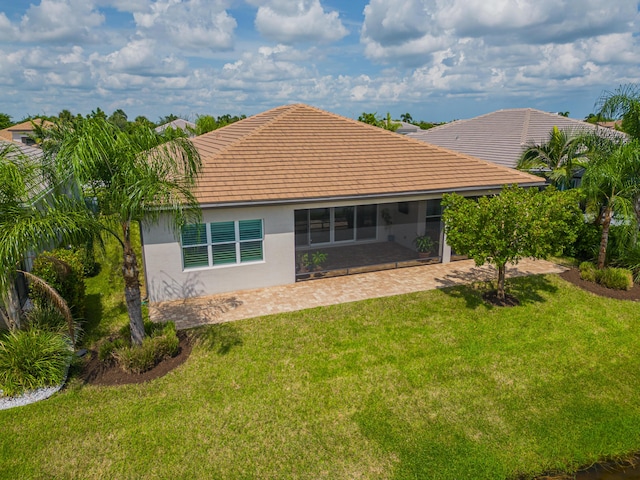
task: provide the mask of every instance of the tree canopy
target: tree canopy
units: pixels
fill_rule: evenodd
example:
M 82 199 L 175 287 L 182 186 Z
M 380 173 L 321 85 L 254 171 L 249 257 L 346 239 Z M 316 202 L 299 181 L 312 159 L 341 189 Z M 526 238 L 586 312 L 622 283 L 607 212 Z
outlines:
M 386 118 L 381 117 L 377 115 L 377 112 L 371 113 L 364 112 L 358 117 L 358 121 L 382 128 L 391 131 L 395 131 L 399 128 L 401 124 L 396 122 L 392 121 L 390 114 L 388 112 Z
M 51 195 L 56 185 L 45 179 L 52 177 L 45 164 L 22 155 L 13 145 L 7 144 L 0 149 L 0 292 L 8 311 L 9 323 L 14 326 L 20 326 L 20 311 L 15 305 L 16 300 L 13 284 L 16 274 L 28 252 L 37 252 L 52 245 L 73 243 L 94 233 L 96 226 L 92 219 L 85 214 L 85 204 L 73 196 L 61 194 Z
M 123 256 L 122 271 L 125 283 L 125 295 L 130 322 L 132 343 L 140 344 L 144 336 L 142 316 L 138 262 L 131 240 L 131 227 L 133 222 L 155 222 L 167 217 L 169 226 L 177 229 L 186 222 L 199 218 L 199 208 L 192 191 L 201 164 L 198 152 L 187 138 L 177 137 L 170 140 L 143 126 L 130 133 L 121 130 L 101 115 L 74 121 L 70 123 L 60 123 L 50 130 L 43 146 L 48 156 L 55 158 L 58 172 L 69 172 L 77 183 L 77 190 L 88 199 L 85 205 L 94 205 L 96 209 L 85 207 L 84 214 L 98 222 L 103 232 L 114 236 L 122 247 Z
M 634 84 L 620 85 L 615 91 L 605 91 L 595 104 L 598 109 L 598 116 L 616 119 L 622 119 L 622 124 L 621 129 L 635 139 L 640 139 L 640 85 Z
M 0 113 L 0 129 L 4 129 L 12 126 L 14 124 L 11 120 L 11 116 L 5 113 Z
M 541 192 L 535 189 L 526 189 L 516 186 L 505 186 L 501 193 L 497 195 L 480 197 L 477 201 L 463 197 L 457 194 L 444 194 L 442 202 L 444 209 L 443 216 L 447 242 L 456 252 L 471 257 L 478 266 L 488 263 L 492 264 L 497 268 L 498 298 L 504 301 L 505 295 L 504 285 L 507 263 L 516 263 L 524 257 L 544 258 L 552 254 L 558 254 L 566 246 L 575 241 L 578 229 L 582 221 L 582 214 L 579 208 L 579 192 L 572 190 L 561 192 L 551 187 Z
M 636 209 L 640 195 L 640 140 L 634 140 L 628 143 L 608 141 L 604 139 L 594 139 L 588 153 L 590 161 L 582 180 L 581 188 L 586 196 L 588 208 L 595 218 L 602 226 L 601 238 L 597 262 L 599 269 L 605 266 L 610 227 L 613 219 L 617 218 L 619 225 L 625 228 L 630 234 L 633 244 L 637 239 L 637 230 L 638 218 Z
M 571 188 L 573 178 L 577 171 L 585 166 L 585 148 L 582 132 L 560 129 L 554 125 L 546 142 L 542 143 L 530 143 L 525 147 L 517 165 L 518 169 L 541 175 L 548 179 L 557 188 L 562 190 Z

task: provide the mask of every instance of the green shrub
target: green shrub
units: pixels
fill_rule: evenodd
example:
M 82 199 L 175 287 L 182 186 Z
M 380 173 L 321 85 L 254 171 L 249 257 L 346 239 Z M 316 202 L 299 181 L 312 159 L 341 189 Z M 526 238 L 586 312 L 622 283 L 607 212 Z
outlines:
M 0 388 L 6 396 L 14 396 L 36 388 L 58 385 L 64 380 L 64 375 L 72 353 L 69 342 L 64 336 L 54 332 L 31 328 L 27 330 L 20 330 L 8 333 L 0 342 Z
M 152 332 L 150 336 L 145 337 L 141 346 L 122 345 L 113 349 L 111 354 L 121 368 L 127 372 L 132 373 L 142 373 L 152 368 L 164 358 L 175 356 L 178 352 L 179 348 L 179 339 L 173 322 L 169 322 L 163 325 L 158 323 L 151 328 Z
M 609 267 L 602 270 L 599 276 L 598 281 L 600 284 L 608 288 L 620 290 L 629 290 L 633 285 L 633 280 L 631 272 L 625 269 Z
M 154 349 L 155 345 L 148 336 L 143 342 L 141 346 L 126 346 L 116 349 L 113 354 L 119 366 L 126 372 L 139 374 L 151 369 L 156 363 L 156 357 Z
M 615 266 L 625 268 L 632 271 L 634 276 L 634 280 L 638 283 L 640 283 L 640 241 L 632 247 L 627 249 L 620 257 L 615 260 Z
M 99 360 L 103 362 L 110 363 L 115 360 L 114 353 L 116 350 L 127 346 L 127 342 L 121 338 L 117 338 L 113 339 L 108 339 L 99 344 L 98 351 L 98 356 Z
M 597 282 L 597 270 L 591 262 L 586 261 L 581 263 L 579 267 L 580 273 L 580 277 L 584 280 L 593 282 Z
M 85 245 L 84 247 L 78 249 L 82 260 L 83 266 L 83 271 L 84 277 L 92 277 L 96 275 L 99 271 L 99 264 L 96 260 L 95 255 L 95 243 L 92 237 Z
M 597 257 L 599 249 L 601 237 L 601 226 L 590 223 L 583 223 L 580 228 L 575 242 L 565 250 L 565 254 L 581 261 L 591 260 L 595 260 Z
M 29 327 L 62 334 L 69 337 L 69 325 L 66 319 L 57 308 L 50 305 L 37 305 L 25 314 L 26 323 Z M 77 342 L 82 330 L 76 321 L 73 325 L 74 331 L 74 337 Z
M 50 252 L 44 252 L 35 259 L 33 266 L 32 273 L 46 281 L 51 286 L 64 298 L 75 318 L 82 318 L 84 314 L 85 291 L 84 268 L 82 261 L 83 252 L 64 249 L 58 249 Z M 37 305 L 47 305 L 47 296 L 35 285 L 31 285 L 31 295 Z

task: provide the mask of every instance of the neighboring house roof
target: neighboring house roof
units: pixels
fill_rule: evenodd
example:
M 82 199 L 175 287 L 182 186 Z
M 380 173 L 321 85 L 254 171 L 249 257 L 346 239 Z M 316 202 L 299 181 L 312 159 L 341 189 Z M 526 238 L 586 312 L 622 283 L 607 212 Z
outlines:
M 41 148 L 30 146 L 23 144 L 0 139 L 0 150 L 3 150 L 9 146 L 10 150 L 7 154 L 7 158 L 12 159 L 17 165 L 23 165 L 24 160 L 25 161 L 36 163 L 42 162 L 44 154 Z M 45 181 L 40 181 L 31 185 L 27 185 L 30 199 L 33 199 L 47 190 L 48 186 Z
M 196 124 L 183 119 L 177 119 L 170 122 L 157 127 L 155 129 L 156 132 L 160 133 L 167 129 L 167 128 L 180 129 L 188 133 L 188 128 L 194 129 L 196 128 Z
M 553 127 L 586 132 L 600 130 L 610 136 L 612 131 L 581 121 L 529 108 L 519 108 L 496 111 L 470 119 L 454 121 L 431 129 L 408 134 L 409 137 L 471 155 L 504 166 L 515 168 L 524 148 L 531 143 L 541 144 L 546 142 Z
M 597 125 L 607 128 L 612 129 L 616 129 L 621 127 L 622 125 L 622 120 L 617 120 L 615 121 L 597 122 Z
M 402 122 L 397 122 L 395 123 L 400 123 L 400 127 L 396 130 L 396 133 L 405 134 L 411 133 L 418 132 L 421 130 L 419 126 L 407 122 L 401 121 Z
M 16 142 L 16 143 L 20 142 L 19 135 L 29 135 L 34 133 L 33 123 L 34 124 L 39 126 L 50 127 L 54 125 L 51 121 L 36 118 L 33 121 L 29 120 L 12 126 L 5 129 L 0 130 L 0 139 Z
M 407 195 L 421 193 L 494 188 L 507 184 L 542 185 L 544 179 L 454 152 L 303 104 L 295 104 L 275 108 L 192 139 L 201 156 L 203 167 L 195 193 L 200 204 L 234 204 L 288 202 L 325 199 Z

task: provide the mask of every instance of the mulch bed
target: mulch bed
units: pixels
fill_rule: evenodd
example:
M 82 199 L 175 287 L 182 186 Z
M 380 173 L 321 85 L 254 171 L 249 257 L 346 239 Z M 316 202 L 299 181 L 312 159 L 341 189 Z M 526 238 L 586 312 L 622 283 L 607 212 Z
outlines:
M 118 365 L 108 365 L 98 359 L 97 351 L 90 350 L 87 354 L 88 358 L 82 369 L 80 376 L 81 380 L 87 384 L 109 386 L 141 383 L 161 377 L 174 369 L 186 361 L 190 354 L 192 349 L 192 345 L 187 335 L 183 332 L 178 332 L 178 336 L 180 341 L 179 353 L 174 357 L 168 358 L 162 361 L 152 369 L 146 372 L 139 374 L 135 374 L 124 372 Z
M 614 299 L 636 301 L 640 301 L 640 285 L 636 284 L 629 290 L 618 290 L 607 288 L 597 283 L 584 280 L 580 278 L 580 273 L 578 269 L 572 268 L 558 275 L 565 280 L 585 290 L 600 296 Z

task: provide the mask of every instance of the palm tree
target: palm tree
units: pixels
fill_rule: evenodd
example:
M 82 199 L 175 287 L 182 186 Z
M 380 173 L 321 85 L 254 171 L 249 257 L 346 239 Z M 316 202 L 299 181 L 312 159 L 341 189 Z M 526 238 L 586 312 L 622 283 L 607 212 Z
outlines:
M 622 130 L 628 134 L 633 138 L 640 139 L 640 85 L 632 84 L 620 85 L 615 91 L 605 91 L 596 103 L 596 107 L 598 110 L 598 115 L 607 118 L 618 119 L 622 119 Z
M 186 222 L 199 218 L 200 212 L 197 202 L 192 192 L 201 164 L 198 152 L 188 138 L 180 137 L 169 140 L 148 128 L 141 127 L 130 133 L 121 130 L 106 119 L 97 117 L 77 120 L 71 124 L 59 124 L 50 131 L 44 147 L 48 154 L 55 154 L 58 172 L 71 172 L 81 194 L 88 198 L 87 205 L 94 204 L 95 216 L 103 231 L 117 239 L 123 250 L 122 270 L 125 286 L 125 295 L 131 330 L 132 344 L 141 344 L 144 337 L 138 262 L 131 239 L 131 224 L 143 222 L 155 222 L 168 218 L 170 226 L 177 229 Z
M 13 144 L 4 143 L 0 145 L 0 291 L 7 313 L 8 327 L 19 328 L 21 323 L 21 314 L 15 289 L 15 279 L 27 254 L 60 244 L 73 242 L 90 234 L 94 227 L 94 222 L 87 216 L 85 207 L 73 196 L 55 193 L 55 185 L 50 182 L 50 178 L 42 162 L 25 156 Z M 56 299 L 67 318 L 69 313 L 65 306 Z M 42 280 L 29 275 L 30 280 L 42 285 Z
M 613 219 L 617 217 L 621 224 L 632 227 L 633 232 L 637 232 L 637 218 L 635 212 L 635 206 L 640 194 L 640 140 L 636 140 L 626 143 L 619 143 L 615 145 L 604 145 L 600 142 L 600 150 L 596 149 L 592 146 L 587 154 L 591 160 L 582 180 L 582 188 L 586 195 L 589 206 L 599 217 L 602 227 L 601 239 L 597 263 L 598 268 L 604 268 L 605 264 L 610 227 Z
M 547 142 L 539 144 L 533 143 L 526 146 L 517 164 L 517 169 L 539 173 L 550 180 L 553 185 L 560 190 L 570 189 L 573 176 L 578 170 L 584 166 L 584 146 L 581 140 L 580 132 L 561 130 L 555 125 L 550 133 Z

